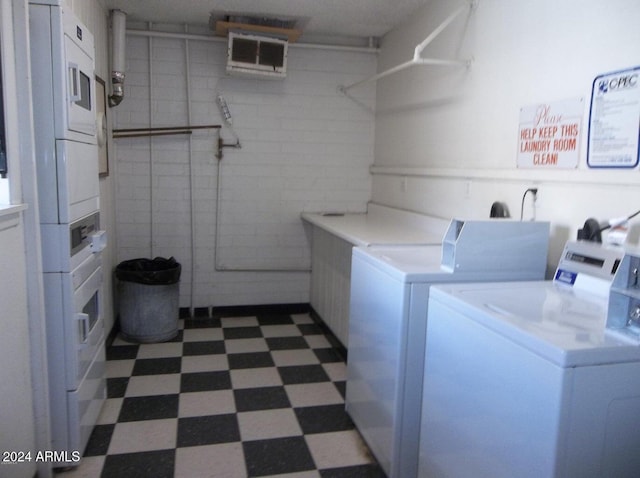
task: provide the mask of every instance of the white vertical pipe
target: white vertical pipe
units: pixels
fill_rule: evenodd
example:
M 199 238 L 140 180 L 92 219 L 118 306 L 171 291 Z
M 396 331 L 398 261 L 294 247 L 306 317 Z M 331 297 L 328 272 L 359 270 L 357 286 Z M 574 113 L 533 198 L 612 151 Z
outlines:
M 193 152 L 193 147 L 192 136 L 188 134 L 189 182 L 190 208 L 190 231 L 191 236 L 190 259 L 191 263 L 190 286 L 190 311 L 192 311 L 194 306 L 195 270 L 195 257 L 196 243 L 195 239 L 196 235 L 195 226 L 195 206 L 194 183 Z M 185 60 L 186 82 L 187 118 L 187 124 L 192 125 L 191 98 L 190 61 L 189 39 L 185 37 Z M 185 24 L 185 33 L 188 33 L 188 28 Z
M 112 10 L 112 33 L 113 37 L 112 50 L 112 70 L 118 72 L 125 72 L 126 36 L 126 14 L 119 10 Z
M 149 246 L 150 254 L 150 258 L 154 258 L 154 243 L 155 239 L 154 228 L 154 194 L 153 196 L 154 182 L 153 153 L 153 137 L 149 135 L 149 180 L 150 192 L 149 196 L 150 200 L 150 242 Z M 148 76 L 149 80 L 149 128 L 153 127 L 153 57 L 153 38 L 149 36 L 148 49 L 148 62 L 149 72 Z M 150 21 L 148 25 L 149 30 L 153 27 Z
M 124 88 L 126 61 L 126 14 L 119 10 L 111 10 L 112 30 L 111 63 L 111 78 L 112 94 L 109 96 L 110 106 L 116 106 L 121 102 L 124 97 Z

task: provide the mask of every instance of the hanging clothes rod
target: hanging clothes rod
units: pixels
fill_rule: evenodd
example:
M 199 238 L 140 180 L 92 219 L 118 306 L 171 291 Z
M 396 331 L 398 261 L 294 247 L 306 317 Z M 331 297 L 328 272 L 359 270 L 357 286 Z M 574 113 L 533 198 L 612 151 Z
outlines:
M 425 48 L 461 14 L 472 11 L 477 5 L 477 0 L 468 0 L 468 5 L 463 5 L 455 11 L 446 19 L 427 37 L 418 45 L 415 48 L 413 58 L 406 62 L 365 79 L 346 86 L 340 86 L 339 90 L 344 93 L 350 89 L 385 77 L 413 66 L 420 65 L 453 66 L 469 66 L 472 60 L 449 60 L 421 58 L 421 54 Z
M 139 128 L 115 129 L 113 131 L 113 138 L 123 138 L 151 136 L 176 135 L 185 134 L 192 134 L 193 130 L 206 129 L 220 129 L 222 125 L 199 125 L 195 126 L 167 127 L 161 127 L 147 128 L 149 127 Z

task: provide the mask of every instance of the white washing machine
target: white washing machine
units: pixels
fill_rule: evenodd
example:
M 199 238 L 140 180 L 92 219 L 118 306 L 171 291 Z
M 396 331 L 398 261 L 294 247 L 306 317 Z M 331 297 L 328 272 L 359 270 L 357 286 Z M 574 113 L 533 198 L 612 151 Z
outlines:
M 554 281 L 445 285 L 433 287 L 430 294 L 420 441 L 419 477 L 527 478 L 639 477 L 640 473 L 640 353 L 638 342 L 621 338 L 623 334 L 606 329 L 609 290 L 616 271 L 621 269 L 622 248 L 610 249 L 596 244 L 569 242 L 565 247 Z M 638 299 L 636 266 L 636 295 Z
M 441 245 L 425 246 L 384 246 L 353 249 L 352 258 L 346 402 L 347 411 L 389 477 L 407 478 L 416 476 L 418 464 L 418 447 L 427 308 L 430 284 L 446 282 L 543 279 L 545 272 L 550 224 L 539 222 L 520 222 L 501 219 L 481 221 L 452 220 Z

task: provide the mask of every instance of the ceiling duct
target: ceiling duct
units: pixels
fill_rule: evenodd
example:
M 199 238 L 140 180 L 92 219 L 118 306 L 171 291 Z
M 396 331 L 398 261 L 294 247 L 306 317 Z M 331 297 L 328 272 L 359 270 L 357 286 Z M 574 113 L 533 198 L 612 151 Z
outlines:
M 264 16 L 235 13 L 216 14 L 212 13 L 210 17 L 210 25 L 217 35 L 228 37 L 227 73 L 232 75 L 255 76 L 272 79 L 284 78 L 286 74 L 288 46 L 289 42 L 295 42 L 301 34 L 301 30 L 297 28 L 301 23 L 300 19 L 292 18 L 276 18 Z
M 247 34 L 243 32 L 233 32 L 228 33 L 228 51 L 226 72 L 233 75 L 256 76 L 272 79 L 284 78 L 286 74 L 287 63 L 288 41 L 283 39 L 266 36 Z
M 111 54 L 111 73 L 112 93 L 109 97 L 109 106 L 113 107 L 119 105 L 124 97 L 125 62 L 126 30 L 126 14 L 120 10 L 111 10 L 112 35 Z
M 212 13 L 210 17 L 210 28 L 219 36 L 228 36 L 230 31 L 263 36 L 269 36 L 285 40 L 289 42 L 293 42 L 297 41 L 302 32 L 301 27 L 307 21 L 301 18 L 289 17 L 285 17 L 277 18 L 259 15 L 250 15 L 239 13 L 228 13 L 222 14 L 216 13 Z

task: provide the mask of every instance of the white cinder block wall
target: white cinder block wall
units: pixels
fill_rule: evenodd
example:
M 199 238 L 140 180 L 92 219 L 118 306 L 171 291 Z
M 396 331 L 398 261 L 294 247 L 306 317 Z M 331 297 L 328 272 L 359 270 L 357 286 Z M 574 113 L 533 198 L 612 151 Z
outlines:
M 233 116 L 233 126 L 242 148 L 225 148 L 222 162 L 215 159 L 217 136 L 216 130 L 197 130 L 191 135 L 114 139 L 117 166 L 116 203 L 118 261 L 139 257 L 174 256 L 183 266 L 180 291 L 180 307 L 194 307 L 309 302 L 310 239 L 299 218 L 302 211 L 364 211 L 371 194 L 370 166 L 373 162 L 374 116 L 371 111 L 339 92 L 337 87 L 374 74 L 377 61 L 376 54 L 290 47 L 287 77 L 281 81 L 226 76 L 226 42 L 128 36 L 126 92 L 124 101 L 114 111 L 114 129 L 145 127 L 221 124 L 222 120 L 216 100 L 217 93 L 224 95 Z M 375 84 L 359 90 L 358 101 L 374 108 Z M 220 132 L 225 143 L 235 143 L 233 132 L 224 125 Z M 176 26 L 162 25 L 157 28 L 176 31 Z M 131 23 L 128 28 L 145 28 Z
M 506 201 L 514 217 L 520 217 L 521 198 L 527 187 L 538 186 L 537 219 L 550 221 L 552 225 L 551 252 L 548 261 L 550 269 L 557 264 L 564 242 L 576 238 L 576 231 L 589 216 L 601 220 L 628 215 L 640 208 L 640 168 L 620 170 L 589 169 L 586 164 L 588 115 L 592 83 L 597 75 L 640 65 L 640 30 L 637 25 L 640 14 L 640 3 L 634 0 L 614 0 L 607 2 L 596 0 L 539 0 L 532 2 L 505 0 L 479 0 L 475 11 L 454 21 L 423 53 L 424 58 L 474 59 L 470 68 L 418 67 L 389 76 L 378 82 L 372 200 L 383 204 L 441 216 L 487 217 L 493 200 Z M 579 168 L 567 170 L 537 170 L 516 168 L 519 116 L 521 107 L 580 97 L 584 99 Z M 379 59 L 380 71 L 411 59 L 415 47 L 463 2 L 435 0 L 383 39 Z M 636 217 L 630 235 L 632 243 L 638 244 L 640 221 Z M 526 219 L 533 217 L 531 202 L 527 200 L 524 213 Z

